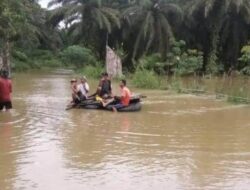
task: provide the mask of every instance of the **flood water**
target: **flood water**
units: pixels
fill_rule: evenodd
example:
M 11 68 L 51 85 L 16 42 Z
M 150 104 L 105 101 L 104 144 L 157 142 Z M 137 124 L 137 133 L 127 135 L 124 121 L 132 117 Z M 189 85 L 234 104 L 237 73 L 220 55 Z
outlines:
M 18 74 L 13 78 L 14 86 L 13 102 L 15 109 L 8 113 L 0 113 L 0 190 L 153 190 L 250 190 L 250 106 L 242 105 L 234 105 L 221 100 L 217 100 L 210 96 L 174 95 L 166 91 L 136 90 L 148 96 L 144 101 L 142 111 L 137 113 L 120 113 L 114 114 L 110 112 L 90 110 L 73 110 L 65 111 L 65 107 L 70 98 L 69 87 L 69 80 L 70 76 L 54 74 Z

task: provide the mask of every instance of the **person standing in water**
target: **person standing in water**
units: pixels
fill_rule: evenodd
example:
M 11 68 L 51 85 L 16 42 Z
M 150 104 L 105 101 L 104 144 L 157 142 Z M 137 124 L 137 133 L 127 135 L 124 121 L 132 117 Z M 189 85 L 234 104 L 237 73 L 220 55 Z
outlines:
M 12 103 L 11 99 L 12 87 L 12 83 L 10 79 L 8 77 L 8 71 L 2 71 L 0 79 L 0 111 L 3 111 L 4 107 L 7 112 L 10 109 L 12 109 Z

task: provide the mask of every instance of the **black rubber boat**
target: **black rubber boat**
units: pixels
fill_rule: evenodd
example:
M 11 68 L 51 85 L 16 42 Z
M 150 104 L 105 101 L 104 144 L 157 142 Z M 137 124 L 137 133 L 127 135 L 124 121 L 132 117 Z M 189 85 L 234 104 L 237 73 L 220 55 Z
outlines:
M 105 107 L 103 107 L 101 102 L 93 100 L 87 100 L 78 104 L 76 107 L 83 109 L 96 109 L 112 111 L 113 104 L 114 105 L 118 103 L 117 101 L 112 102 L 112 103 Z M 127 106 L 123 108 L 116 110 L 119 112 L 136 112 L 141 110 L 142 104 L 141 106 L 141 101 L 139 96 L 132 96 L 130 100 L 130 104 Z

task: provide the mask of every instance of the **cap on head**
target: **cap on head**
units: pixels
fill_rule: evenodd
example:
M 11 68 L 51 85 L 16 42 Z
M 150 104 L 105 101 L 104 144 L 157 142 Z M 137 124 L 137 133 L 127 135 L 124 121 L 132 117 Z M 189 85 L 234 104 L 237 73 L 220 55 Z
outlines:
M 87 81 L 87 80 L 86 76 L 83 76 L 79 79 L 82 80 Z
M 78 81 L 74 78 L 70 80 L 71 84 L 72 82 L 76 82 Z

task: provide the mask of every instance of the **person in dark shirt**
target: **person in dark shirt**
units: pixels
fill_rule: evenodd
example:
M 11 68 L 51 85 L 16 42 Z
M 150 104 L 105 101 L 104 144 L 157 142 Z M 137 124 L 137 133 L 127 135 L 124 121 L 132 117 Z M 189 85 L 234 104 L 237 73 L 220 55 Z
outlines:
M 108 73 L 104 73 L 99 85 L 100 89 L 100 93 L 99 96 L 105 99 L 112 97 L 112 90 L 111 81 L 109 77 Z
M 8 79 L 8 71 L 2 71 L 0 79 L 0 111 L 1 111 L 5 108 L 6 112 L 7 111 L 10 109 L 12 109 L 12 103 L 11 99 L 12 87 L 12 83 L 10 79 Z
M 109 77 L 108 73 L 103 73 L 98 85 L 97 90 L 94 94 L 93 94 L 88 97 L 98 97 L 98 99 L 107 99 L 112 97 L 112 88 L 111 81 Z

